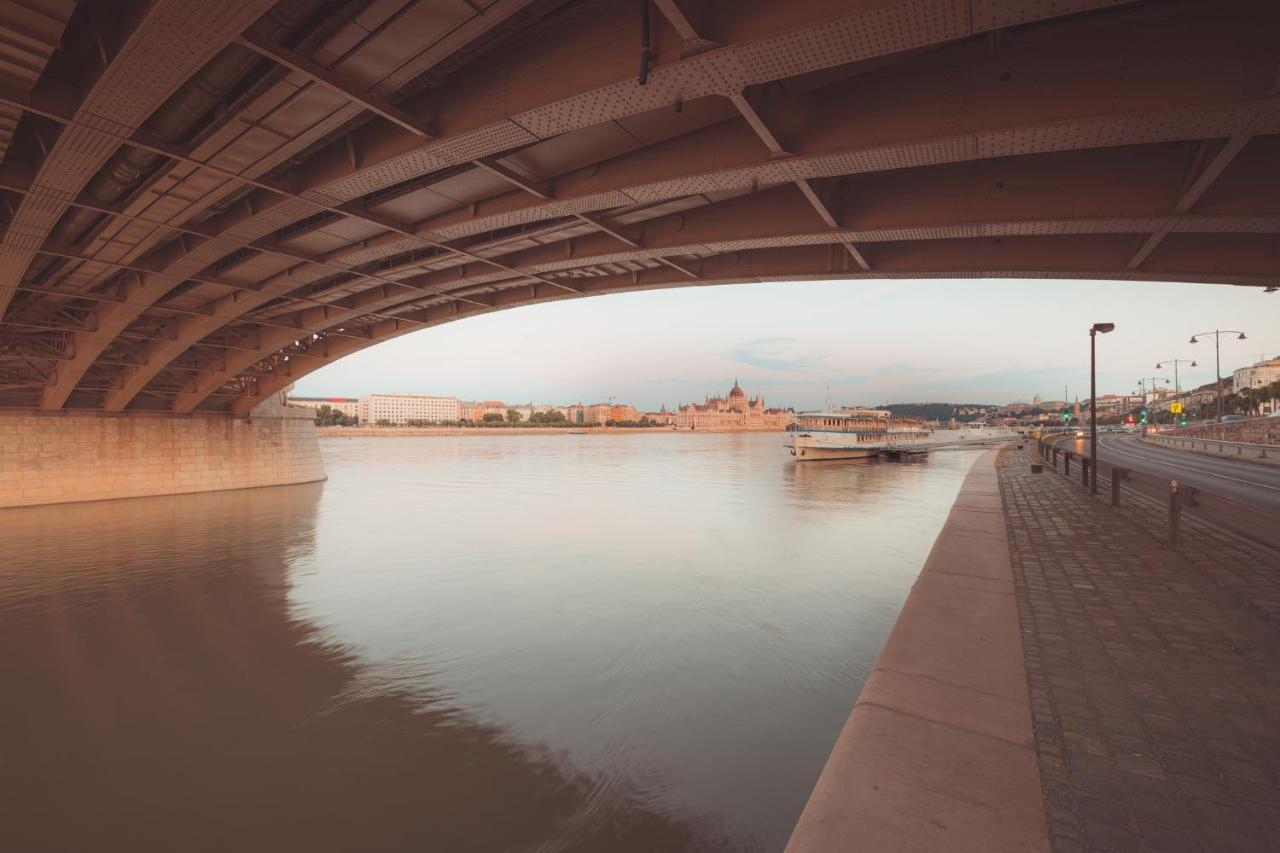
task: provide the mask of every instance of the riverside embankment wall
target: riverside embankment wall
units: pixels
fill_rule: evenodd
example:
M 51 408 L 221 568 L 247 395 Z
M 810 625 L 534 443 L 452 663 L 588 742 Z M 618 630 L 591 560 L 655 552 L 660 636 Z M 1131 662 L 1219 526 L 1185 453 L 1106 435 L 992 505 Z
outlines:
M 784 432 L 780 430 L 732 429 L 679 430 L 670 426 L 640 427 L 604 427 L 579 425 L 570 428 L 562 427 L 345 427 L 318 427 L 318 435 L 323 438 L 390 437 L 416 436 L 497 435 L 535 435 L 554 434 L 569 435 L 585 433 L 596 435 L 618 435 L 660 433 L 679 433 L 685 435 L 739 433 Z
M 1006 528 L 995 465 L 998 450 L 984 452 L 967 475 L 946 522 L 839 737 L 787 847 L 787 853 L 848 853 L 868 851 L 948 851 L 952 853 L 1048 853 L 1049 843 L 1031 720 L 1030 700 Z
M 107 415 L 82 411 L 0 413 L 0 508 L 83 501 L 202 492 L 312 482 L 325 477 L 311 410 L 285 407 L 272 400 L 256 409 L 249 418 L 199 414 L 184 416 L 157 414 Z

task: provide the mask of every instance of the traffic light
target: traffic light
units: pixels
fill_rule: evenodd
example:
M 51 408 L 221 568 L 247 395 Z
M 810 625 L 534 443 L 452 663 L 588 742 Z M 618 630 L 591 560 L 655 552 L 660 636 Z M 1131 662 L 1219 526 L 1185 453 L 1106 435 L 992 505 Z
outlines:
M 1063 409 L 1062 415 L 1063 423 L 1065 424 L 1069 422 L 1071 417 L 1070 409 Z
M 1186 427 L 1188 423 L 1187 418 L 1184 414 L 1179 421 L 1179 427 Z

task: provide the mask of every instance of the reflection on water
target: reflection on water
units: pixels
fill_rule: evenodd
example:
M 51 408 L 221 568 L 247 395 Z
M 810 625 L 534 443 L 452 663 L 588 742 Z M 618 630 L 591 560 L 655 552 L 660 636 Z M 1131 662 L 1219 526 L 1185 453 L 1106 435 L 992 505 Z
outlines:
M 791 464 L 777 435 L 661 435 L 515 436 L 339 440 L 325 443 L 328 483 L 277 489 L 5 511 L 0 516 L 6 560 L 0 567 L 0 818 L 6 850 L 775 850 L 781 847 L 973 456 L 937 453 L 927 464 Z

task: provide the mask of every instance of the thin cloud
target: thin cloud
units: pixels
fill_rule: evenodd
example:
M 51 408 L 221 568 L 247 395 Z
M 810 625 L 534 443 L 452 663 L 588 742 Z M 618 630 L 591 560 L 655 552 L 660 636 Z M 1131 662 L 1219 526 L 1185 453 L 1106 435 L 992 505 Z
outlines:
M 820 352 L 795 352 L 798 339 L 789 337 L 758 338 L 742 343 L 724 355 L 733 362 L 761 370 L 783 373 L 796 374 L 812 373 L 830 369 L 826 363 L 827 354 Z
M 936 368 L 930 367 L 922 367 L 900 363 L 896 363 L 883 366 L 879 368 L 874 372 L 874 376 L 879 377 L 893 377 L 919 375 L 934 374 L 942 372 Z

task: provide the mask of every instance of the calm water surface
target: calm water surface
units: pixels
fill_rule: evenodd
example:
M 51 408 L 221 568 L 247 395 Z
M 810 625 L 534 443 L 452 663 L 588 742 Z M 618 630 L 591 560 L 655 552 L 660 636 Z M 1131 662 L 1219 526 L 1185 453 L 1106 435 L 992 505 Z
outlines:
M 589 851 L 780 850 L 975 454 L 939 452 L 925 463 L 790 463 L 780 435 L 626 434 L 337 439 L 322 442 L 330 478 L 325 484 L 0 512 L 0 820 L 7 850 Z

